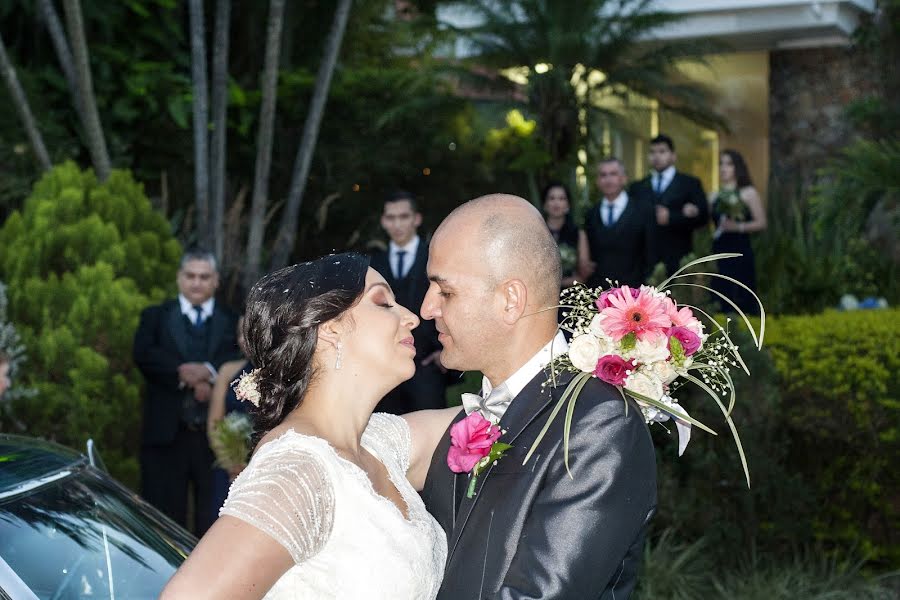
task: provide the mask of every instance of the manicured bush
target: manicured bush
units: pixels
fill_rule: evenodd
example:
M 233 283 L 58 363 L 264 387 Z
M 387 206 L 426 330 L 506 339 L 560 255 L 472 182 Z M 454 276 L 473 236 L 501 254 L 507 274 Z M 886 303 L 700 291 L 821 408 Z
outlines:
M 15 211 L 0 230 L 0 276 L 8 285 L 10 320 L 16 324 L 29 356 L 18 377 L 38 391 L 34 397 L 15 400 L 0 426 L 9 431 L 13 422 L 24 423 L 28 435 L 46 437 L 80 449 L 88 438 L 93 438 L 113 475 L 132 487 L 136 487 L 141 376 L 131 363 L 131 345 L 141 309 L 171 292 L 181 248 L 163 217 L 153 209 L 140 187 L 126 171 L 114 171 L 106 183 L 99 184 L 91 171 L 83 172 L 71 162 L 54 168 L 36 184 L 21 213 Z
M 814 484 L 819 506 L 812 519 L 816 537 L 822 541 L 857 545 L 868 554 L 900 564 L 900 471 L 896 468 L 900 453 L 900 385 L 896 376 L 900 369 L 900 310 L 873 310 L 842 313 L 831 311 L 812 317 L 780 317 L 772 328 L 767 341 L 778 374 L 783 396 L 784 417 L 792 435 L 794 445 L 789 464 L 798 471 L 808 473 Z

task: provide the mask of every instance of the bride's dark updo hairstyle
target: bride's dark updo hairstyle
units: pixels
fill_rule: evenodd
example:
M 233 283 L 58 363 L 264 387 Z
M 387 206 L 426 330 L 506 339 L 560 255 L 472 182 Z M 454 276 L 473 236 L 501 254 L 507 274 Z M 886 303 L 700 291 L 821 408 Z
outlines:
M 243 328 L 249 359 L 258 370 L 256 379 L 261 398 L 258 407 L 250 407 L 254 423 L 253 446 L 301 403 L 316 373 L 313 357 L 317 342 L 319 325 L 339 317 L 358 302 L 364 290 L 369 258 L 358 253 L 345 253 L 328 256 L 309 262 L 287 267 L 264 276 L 252 288 L 248 296 Z

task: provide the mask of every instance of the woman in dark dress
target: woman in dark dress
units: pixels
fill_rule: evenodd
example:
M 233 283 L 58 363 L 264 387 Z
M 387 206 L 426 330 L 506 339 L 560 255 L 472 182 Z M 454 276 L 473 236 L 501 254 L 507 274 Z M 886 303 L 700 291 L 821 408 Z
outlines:
M 576 280 L 583 281 L 590 275 L 589 268 L 590 263 L 587 238 L 583 230 L 578 228 L 571 216 L 571 206 L 569 192 L 565 185 L 560 182 L 551 182 L 544 189 L 542 193 L 542 201 L 544 217 L 548 227 L 559 247 L 562 266 L 562 288 L 571 286 Z
M 211 395 L 208 409 L 207 432 L 210 439 L 217 424 L 224 419 L 226 415 L 234 412 L 247 414 L 247 402 L 241 402 L 237 397 L 231 383 L 243 373 L 252 371 L 254 367 L 247 358 L 224 363 L 219 370 L 214 388 Z M 240 472 L 240 468 L 231 469 L 231 472 L 217 466 L 213 470 L 213 489 L 212 498 L 214 514 L 217 515 L 227 496 L 231 482 Z M 246 357 L 245 343 L 242 331 L 243 317 L 238 320 L 237 333 L 238 344 L 242 352 Z
M 710 211 L 715 229 L 713 236 L 712 251 L 716 253 L 741 253 L 741 257 L 718 261 L 718 272 L 741 282 L 756 292 L 756 280 L 754 256 L 751 244 L 751 235 L 766 228 L 766 215 L 758 193 L 752 184 L 746 164 L 741 154 L 734 150 L 724 150 L 720 157 L 719 169 L 721 189 L 712 197 Z M 713 278 L 712 288 L 731 299 L 745 314 L 759 314 L 759 306 L 750 293 L 739 286 L 719 278 Z M 717 296 L 723 313 L 734 312 L 734 308 Z

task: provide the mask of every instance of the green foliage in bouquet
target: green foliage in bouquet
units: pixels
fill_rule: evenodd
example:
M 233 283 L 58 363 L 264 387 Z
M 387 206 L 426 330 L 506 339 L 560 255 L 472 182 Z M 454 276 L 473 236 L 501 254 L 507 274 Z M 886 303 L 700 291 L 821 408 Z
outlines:
M 141 309 L 171 293 L 181 248 L 163 217 L 153 210 L 142 189 L 126 171 L 114 171 L 107 182 L 99 185 L 92 171 L 83 172 L 71 162 L 56 167 L 39 180 L 20 212 L 13 213 L 0 231 L 0 276 L 8 285 L 10 319 L 17 326 L 30 358 L 19 375 L 25 384 L 38 390 L 36 396 L 12 402 L 9 419 L 0 420 L 0 427 L 8 431 L 14 422 L 27 425 L 26 434 L 52 439 L 80 449 L 88 438 L 94 438 L 112 474 L 128 485 L 136 487 L 141 376 L 130 361 L 133 337 Z
M 210 444 L 216 457 L 216 465 L 228 471 L 246 466 L 250 452 L 250 440 L 252 432 L 252 425 L 248 416 L 238 412 L 233 412 L 228 414 L 220 421 L 215 426 L 210 437 Z

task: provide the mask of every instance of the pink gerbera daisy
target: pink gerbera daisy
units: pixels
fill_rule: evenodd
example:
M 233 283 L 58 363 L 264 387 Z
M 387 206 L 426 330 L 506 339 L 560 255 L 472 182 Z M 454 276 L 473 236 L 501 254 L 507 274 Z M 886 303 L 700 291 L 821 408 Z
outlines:
M 628 286 L 622 286 L 621 293 L 610 295 L 607 299 L 610 306 L 602 310 L 603 318 L 601 326 L 607 334 L 617 341 L 630 333 L 634 333 L 638 339 L 645 340 L 664 335 L 667 328 L 671 327 L 672 323 L 663 301 L 642 290 L 635 298 Z

